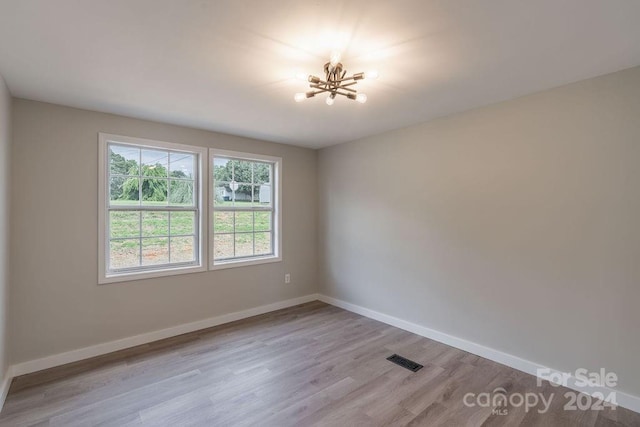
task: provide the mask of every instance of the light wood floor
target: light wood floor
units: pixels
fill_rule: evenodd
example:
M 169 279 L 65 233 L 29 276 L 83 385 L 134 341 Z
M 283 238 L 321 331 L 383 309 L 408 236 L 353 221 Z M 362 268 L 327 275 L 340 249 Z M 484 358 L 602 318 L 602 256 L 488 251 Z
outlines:
M 563 411 L 565 390 L 547 386 L 538 388 L 534 377 L 439 343 L 319 302 L 299 306 L 20 377 L 14 379 L 0 418 L 0 426 L 236 426 L 333 425 L 337 426 L 414 425 L 509 425 L 580 426 L 640 425 L 640 415 L 624 409 L 597 411 Z M 492 415 L 491 408 L 467 407 L 462 402 L 466 392 L 490 392 L 502 386 L 510 393 L 530 391 L 556 395 L 549 412 L 544 414 L 513 407 L 508 408 L 508 415 Z M 415 374 L 384 359 L 395 352 L 426 366 Z

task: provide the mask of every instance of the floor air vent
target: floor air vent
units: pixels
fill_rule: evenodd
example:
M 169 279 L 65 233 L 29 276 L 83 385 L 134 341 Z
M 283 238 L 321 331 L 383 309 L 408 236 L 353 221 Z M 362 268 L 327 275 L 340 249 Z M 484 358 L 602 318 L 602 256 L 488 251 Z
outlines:
M 412 371 L 416 372 L 424 366 L 396 354 L 394 354 L 386 359 L 396 364 Z

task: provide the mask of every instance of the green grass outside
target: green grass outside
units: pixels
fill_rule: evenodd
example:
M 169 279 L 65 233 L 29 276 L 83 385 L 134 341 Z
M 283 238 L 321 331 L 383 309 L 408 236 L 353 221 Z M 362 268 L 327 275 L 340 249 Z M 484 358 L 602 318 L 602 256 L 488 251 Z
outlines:
M 111 241 L 110 259 L 112 268 L 121 268 L 142 265 L 164 264 L 169 262 L 168 242 L 171 238 L 171 262 L 193 261 L 195 254 L 195 240 L 192 236 L 182 237 L 167 237 L 165 236 L 193 235 L 195 231 L 195 213 L 189 212 L 111 211 L 109 224 L 110 236 L 114 239 L 125 239 Z M 271 212 L 214 212 L 215 258 L 227 258 L 235 256 L 247 256 L 254 255 L 254 244 L 256 255 L 271 253 Z M 218 234 L 222 233 L 234 233 L 234 226 L 236 232 L 245 232 L 248 234 Z M 142 249 L 142 261 L 140 261 L 140 249 Z
M 257 232 L 256 233 L 240 234 L 214 234 L 214 259 L 219 259 L 230 258 L 236 256 L 240 256 L 263 255 L 271 253 L 271 232 Z M 253 252 L 255 244 L 255 253 Z
M 234 222 L 235 224 L 235 232 L 267 231 L 271 230 L 271 212 L 214 212 L 214 233 L 229 233 L 234 232 Z
M 130 238 L 164 236 L 173 235 L 187 235 L 194 234 L 195 228 L 195 214 L 192 212 L 168 212 L 124 211 L 112 211 L 110 214 L 110 234 L 111 238 Z M 171 225 L 169 230 L 169 218 Z M 139 228 L 142 223 L 142 229 Z

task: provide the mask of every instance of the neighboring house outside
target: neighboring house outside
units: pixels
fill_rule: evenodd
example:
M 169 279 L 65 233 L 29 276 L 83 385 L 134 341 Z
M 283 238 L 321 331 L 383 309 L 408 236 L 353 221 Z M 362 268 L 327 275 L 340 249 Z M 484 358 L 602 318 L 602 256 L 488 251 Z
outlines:
M 224 187 L 217 187 L 215 191 L 217 200 L 227 201 L 231 201 L 233 196 L 231 189 L 226 186 Z M 269 203 L 271 199 L 271 185 L 261 185 L 259 191 L 259 203 Z M 240 201 L 250 201 L 252 195 L 240 192 L 236 192 L 235 196 L 235 200 Z

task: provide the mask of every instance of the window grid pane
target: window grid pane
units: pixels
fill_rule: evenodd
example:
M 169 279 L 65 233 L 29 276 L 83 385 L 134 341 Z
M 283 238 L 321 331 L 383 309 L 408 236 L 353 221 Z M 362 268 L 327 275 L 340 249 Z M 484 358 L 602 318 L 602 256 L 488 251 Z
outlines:
M 115 144 L 109 144 L 110 180 L 110 206 L 117 205 L 176 205 L 195 206 L 195 182 L 196 154 L 180 152 L 163 149 L 143 149 L 131 146 Z
M 242 259 L 274 255 L 272 242 L 273 238 L 273 232 L 247 232 L 245 233 L 239 232 L 237 233 L 218 233 L 214 234 L 214 245 L 215 251 L 214 256 L 214 260 L 219 261 L 237 259 Z
M 154 271 L 159 267 L 198 263 L 197 243 L 199 234 L 198 225 L 199 210 L 196 205 L 197 153 L 189 153 L 160 148 L 156 149 L 125 144 L 107 143 L 109 165 L 107 233 L 109 248 L 107 256 L 107 271 L 149 270 L 150 265 Z M 172 254 L 172 245 L 176 245 Z
M 129 253 L 129 258 L 132 258 L 131 253 L 132 241 L 137 241 L 136 247 L 138 252 L 136 264 L 122 259 L 122 254 L 114 254 L 121 258 L 112 262 L 113 250 L 110 254 L 110 270 L 114 271 L 125 270 L 149 266 L 168 266 L 187 262 L 194 263 L 198 260 L 196 246 L 198 233 L 195 218 L 198 214 L 198 210 L 187 210 L 173 211 L 158 209 L 139 211 L 120 210 L 111 208 L 109 212 L 110 247 L 125 248 L 121 252 Z M 180 253 L 174 258 L 172 244 L 176 242 L 181 243 L 181 247 L 177 248 Z M 185 242 L 190 239 L 191 243 L 192 256 L 188 256 L 185 247 Z M 137 228 L 133 224 L 134 216 L 138 218 Z M 127 222 L 122 221 L 122 215 L 126 215 Z M 128 237 L 123 234 L 135 235 L 135 237 Z M 113 217 L 117 218 L 116 223 L 112 222 Z M 174 224 L 170 223 L 173 217 Z

